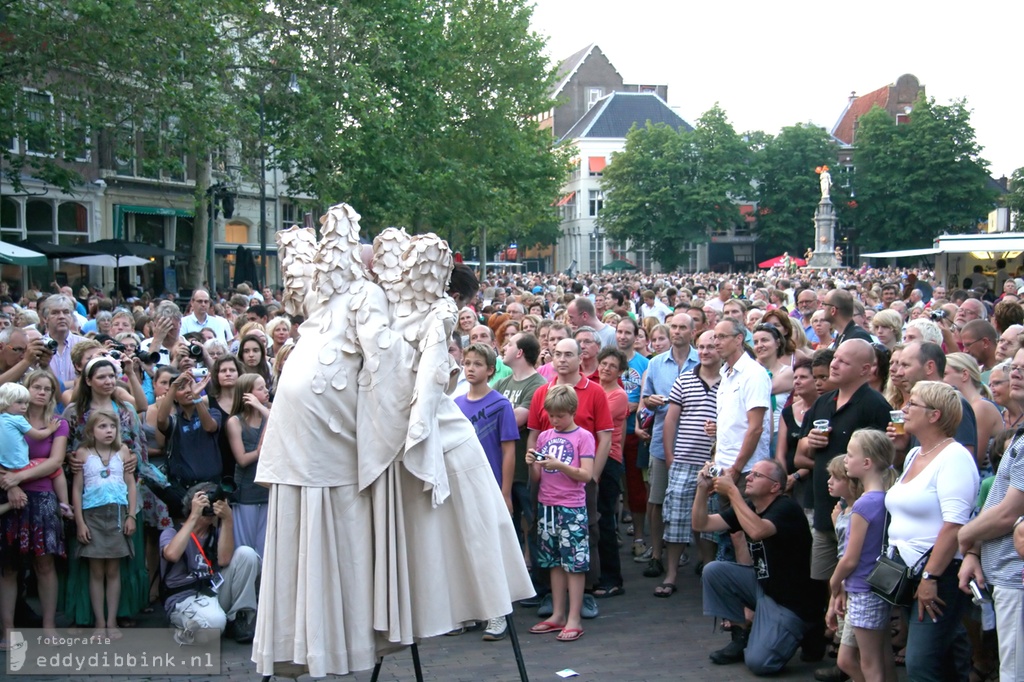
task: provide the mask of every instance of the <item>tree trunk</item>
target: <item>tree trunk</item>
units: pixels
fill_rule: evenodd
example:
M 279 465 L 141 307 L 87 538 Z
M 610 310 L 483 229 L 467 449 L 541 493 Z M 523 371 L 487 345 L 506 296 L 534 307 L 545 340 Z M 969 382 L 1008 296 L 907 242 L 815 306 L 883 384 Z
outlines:
M 207 281 L 207 258 L 208 238 L 212 237 L 209 232 L 211 204 L 208 190 L 211 185 L 211 166 L 209 158 L 203 157 L 197 164 L 197 180 L 195 194 L 196 205 L 192 244 L 192 256 L 188 264 L 187 277 L 187 285 L 191 288 L 203 287 L 208 288 L 214 284 Z

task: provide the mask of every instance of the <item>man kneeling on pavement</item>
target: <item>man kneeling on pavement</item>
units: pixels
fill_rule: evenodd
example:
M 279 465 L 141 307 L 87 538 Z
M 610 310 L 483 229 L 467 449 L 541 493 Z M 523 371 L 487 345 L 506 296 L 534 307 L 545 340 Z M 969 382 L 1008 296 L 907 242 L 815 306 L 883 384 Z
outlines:
M 732 642 L 709 656 L 714 664 L 727 664 L 742 661 L 758 676 L 780 671 L 796 651 L 815 617 L 813 603 L 808 599 L 809 571 L 812 540 L 805 515 L 799 504 L 784 495 L 786 473 L 774 459 L 755 463 L 746 477 L 745 499 L 730 476 L 711 477 L 709 462 L 698 475 L 698 486 L 693 507 L 693 530 L 705 532 L 745 532 L 752 565 L 715 561 L 705 566 L 703 573 L 704 614 L 732 621 Z M 708 514 L 708 490 L 714 490 L 731 505 L 720 514 Z M 754 611 L 753 625 L 746 625 L 745 607 Z
M 243 546 L 235 547 L 232 511 L 227 500 L 219 499 L 211 504 L 210 498 L 219 487 L 213 483 L 199 483 L 188 489 L 183 500 L 183 508 L 191 511 L 178 530 L 167 528 L 160 535 L 162 594 L 165 610 L 175 630 L 175 639 L 180 644 L 190 644 L 205 631 L 222 635 L 230 621 L 233 625 L 233 636 L 240 644 L 253 641 L 256 618 L 257 595 L 256 586 L 261 564 L 258 554 L 251 547 Z

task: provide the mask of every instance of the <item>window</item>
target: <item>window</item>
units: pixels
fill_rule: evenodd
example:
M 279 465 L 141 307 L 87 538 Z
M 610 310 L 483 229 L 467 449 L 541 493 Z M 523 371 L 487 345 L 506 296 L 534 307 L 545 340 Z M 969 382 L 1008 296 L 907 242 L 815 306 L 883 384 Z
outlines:
M 187 158 L 185 151 L 185 136 L 180 124 L 180 119 L 174 115 L 167 119 L 165 129 L 162 133 L 161 139 L 163 176 L 170 180 L 180 182 L 186 181 Z
M 574 220 L 578 217 L 577 212 L 577 204 L 576 197 L 577 193 L 573 192 L 568 200 L 562 206 L 562 219 L 566 221 Z
M 248 232 L 249 226 L 245 223 L 241 221 L 236 221 L 232 220 L 225 224 L 225 241 L 234 244 L 249 244 Z
M 599 190 L 589 190 L 589 216 L 594 217 L 598 216 L 603 207 L 603 192 Z
M 602 176 L 607 163 L 606 158 L 607 157 L 600 156 L 596 157 L 588 157 L 588 169 L 590 177 L 597 177 Z
M 73 117 L 65 114 L 62 127 L 64 158 L 80 162 L 87 162 L 91 160 L 91 147 L 92 143 L 88 128 Z
M 293 203 L 282 201 L 281 205 L 282 225 L 281 229 L 285 230 L 295 226 L 302 227 L 304 223 L 302 213 L 299 206 Z
M 114 168 L 118 175 L 133 176 L 137 175 L 135 168 L 137 155 L 136 142 L 136 135 L 134 125 L 130 119 L 123 122 L 113 130 L 113 146 Z
M 588 110 L 594 106 L 604 95 L 604 89 L 599 87 L 592 87 L 587 89 L 588 102 L 587 107 Z
M 603 232 L 595 232 L 590 235 L 590 257 L 591 271 L 595 272 L 599 272 L 605 263 L 606 237 Z
M 25 91 L 23 94 L 26 117 L 28 122 L 25 140 L 25 153 L 48 155 L 53 153 L 53 146 L 51 136 L 51 129 L 53 113 L 52 108 L 52 98 L 48 93 L 32 91 Z

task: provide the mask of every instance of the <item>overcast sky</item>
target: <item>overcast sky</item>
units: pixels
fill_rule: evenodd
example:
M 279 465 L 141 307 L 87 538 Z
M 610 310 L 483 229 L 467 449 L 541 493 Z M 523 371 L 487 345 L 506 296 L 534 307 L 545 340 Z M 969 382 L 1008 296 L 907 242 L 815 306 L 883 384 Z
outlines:
M 669 103 L 690 123 L 718 101 L 738 131 L 761 130 L 775 134 L 784 126 L 810 121 L 831 131 L 853 90 L 862 95 L 895 81 L 903 73 L 913 73 L 940 104 L 965 97 L 989 172 L 996 178 L 1024 165 L 1024 135 L 1020 131 L 1024 96 L 1021 85 L 1018 37 L 1024 21 L 1024 2 L 1011 0 L 949 4 L 868 0 L 856 2 L 809 2 L 805 0 L 706 2 L 690 0 L 536 0 L 533 28 L 548 39 L 550 57 L 560 60 L 593 42 L 598 44 L 627 83 L 668 84 Z

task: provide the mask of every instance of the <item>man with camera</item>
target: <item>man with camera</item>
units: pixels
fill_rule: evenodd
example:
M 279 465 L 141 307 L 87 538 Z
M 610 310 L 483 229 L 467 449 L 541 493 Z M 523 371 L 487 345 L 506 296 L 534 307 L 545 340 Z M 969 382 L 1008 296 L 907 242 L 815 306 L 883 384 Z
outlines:
M 716 477 L 711 475 L 712 466 L 710 462 L 700 471 L 692 511 L 693 529 L 700 532 L 744 531 L 753 565 L 714 561 L 705 566 L 702 576 L 704 614 L 730 620 L 732 641 L 725 647 L 710 654 L 712 662 L 721 665 L 744 661 L 754 674 L 765 675 L 778 672 L 794 654 L 815 615 L 814 605 L 806 586 L 809 581 L 811 535 L 802 509 L 798 503 L 783 494 L 786 486 L 786 472 L 776 460 L 769 459 L 756 462 L 745 477 L 745 494 L 741 492 L 727 470 Z M 708 514 L 708 495 L 710 490 L 727 499 L 730 506 L 720 514 Z M 754 609 L 754 619 L 749 629 L 742 625 L 746 618 L 744 609 Z
M 172 364 L 172 355 L 181 335 L 182 321 L 182 314 L 176 303 L 172 301 L 161 301 L 156 308 L 152 324 L 153 336 L 142 343 L 142 350 L 161 354 L 157 365 L 162 366 Z
M 223 634 L 228 622 L 233 622 L 233 637 L 240 643 L 252 642 L 254 636 L 257 600 L 256 584 L 260 573 L 260 558 L 252 548 L 234 545 L 232 511 L 227 499 L 228 489 L 212 483 L 198 483 L 187 491 L 181 503 L 191 511 L 179 529 L 167 528 L 160 535 L 161 569 L 164 607 L 172 625 L 176 628 L 175 639 L 179 644 L 192 644 L 203 630 Z
M 46 328 L 46 338 L 42 339 L 53 356 L 49 366 L 63 386 L 71 386 L 75 378 L 75 370 L 71 357 L 71 349 L 86 337 L 73 333 L 75 303 L 73 298 L 62 294 L 56 294 L 46 298 L 39 308 L 40 316 Z
M 27 373 L 36 368 L 47 368 L 54 354 L 37 330 L 33 329 L 29 332 L 23 329 L 11 326 L 0 331 L 0 385 L 10 382 L 20 382 Z M 57 342 L 51 340 L 51 346 Z

